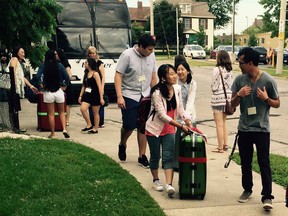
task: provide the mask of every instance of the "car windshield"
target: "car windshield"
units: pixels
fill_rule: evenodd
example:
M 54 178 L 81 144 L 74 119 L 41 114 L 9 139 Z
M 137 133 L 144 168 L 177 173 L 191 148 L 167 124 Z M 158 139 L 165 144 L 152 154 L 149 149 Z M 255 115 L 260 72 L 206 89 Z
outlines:
M 232 47 L 224 47 L 224 50 L 228 51 L 226 52 L 231 52 L 232 51 Z
M 192 46 L 192 48 L 191 46 L 192 50 L 202 50 L 204 49 L 200 46 Z
M 232 46 L 222 46 L 224 47 L 220 47 L 219 50 L 226 50 L 228 52 L 232 52 Z M 239 52 L 240 48 L 239 46 L 234 46 L 234 52 Z
M 259 47 L 254 49 L 257 51 L 260 52 L 266 52 L 266 49 L 264 48 Z

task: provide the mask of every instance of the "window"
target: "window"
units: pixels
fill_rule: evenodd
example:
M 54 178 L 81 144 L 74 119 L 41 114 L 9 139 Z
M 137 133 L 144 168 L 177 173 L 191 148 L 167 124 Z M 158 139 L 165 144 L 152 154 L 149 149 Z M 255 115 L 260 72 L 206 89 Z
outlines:
M 244 39 L 244 44 L 248 43 L 247 42 L 247 39 L 245 37 Z
M 187 18 L 185 18 L 184 21 L 184 28 L 186 29 L 190 29 L 192 25 L 191 24 L 191 19 Z
M 199 19 L 199 29 L 204 28 L 202 29 L 207 29 L 208 27 L 208 20 L 206 19 Z
M 179 4 L 179 6 L 182 14 L 183 13 L 191 13 L 191 4 Z
M 261 43 L 264 44 L 265 42 L 265 38 L 261 38 Z

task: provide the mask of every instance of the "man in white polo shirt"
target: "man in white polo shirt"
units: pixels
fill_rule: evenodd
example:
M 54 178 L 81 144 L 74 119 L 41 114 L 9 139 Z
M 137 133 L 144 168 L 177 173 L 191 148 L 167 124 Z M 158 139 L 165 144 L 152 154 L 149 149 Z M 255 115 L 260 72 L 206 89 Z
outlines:
M 138 116 L 138 109 L 141 103 L 141 99 L 150 95 L 151 86 L 152 87 L 157 84 L 156 71 L 156 60 L 153 52 L 156 45 L 156 43 L 152 36 L 148 34 L 144 34 L 139 39 L 137 45 L 124 51 L 121 55 L 118 62 L 114 79 L 115 83 L 115 88 L 117 96 L 117 103 L 119 108 L 121 108 L 122 118 L 121 139 L 119 145 L 118 157 L 122 161 L 126 161 L 126 153 L 127 141 L 130 136 L 139 123 L 137 122 Z M 149 168 L 149 163 L 145 154 L 147 144 L 145 132 L 137 130 L 137 134 L 139 151 L 138 164 L 146 168 Z

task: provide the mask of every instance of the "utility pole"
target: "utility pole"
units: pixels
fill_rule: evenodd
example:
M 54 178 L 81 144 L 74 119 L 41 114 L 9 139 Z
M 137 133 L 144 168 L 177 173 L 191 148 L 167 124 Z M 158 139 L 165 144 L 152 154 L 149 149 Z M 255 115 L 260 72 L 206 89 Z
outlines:
M 244 17 L 246 18 L 246 31 L 248 31 L 248 16 Z
M 233 12 L 232 17 L 232 45 L 231 43 L 232 47 L 232 49 L 231 58 L 232 56 L 231 60 L 233 63 L 236 59 L 236 57 L 234 51 L 234 46 L 235 30 L 235 0 L 233 0 L 233 8 L 232 12 L 233 10 L 232 14 Z
M 278 40 L 279 41 L 278 44 L 277 58 L 276 69 L 276 74 L 282 74 L 283 68 L 283 62 L 284 44 L 285 33 L 286 15 L 286 7 L 287 3 L 286 0 L 281 0 L 280 11 L 279 27 Z
M 150 34 L 153 35 L 154 35 L 154 19 L 153 4 L 153 0 L 150 0 Z
M 179 34 L 178 30 L 179 32 L 178 27 L 178 7 L 176 7 L 176 39 L 177 43 L 176 41 L 177 47 L 177 55 L 179 55 Z

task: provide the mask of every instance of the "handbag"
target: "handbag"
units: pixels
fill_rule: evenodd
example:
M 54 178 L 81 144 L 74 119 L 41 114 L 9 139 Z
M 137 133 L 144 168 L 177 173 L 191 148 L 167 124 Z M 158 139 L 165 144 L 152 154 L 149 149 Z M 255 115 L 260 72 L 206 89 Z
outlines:
M 224 83 L 224 78 L 223 80 L 222 72 L 220 68 L 219 66 L 219 68 L 220 74 L 223 87 L 223 89 L 225 97 L 226 102 L 225 109 L 224 113 L 227 115 L 233 115 L 236 110 L 236 108 L 231 106 L 231 104 L 228 100 L 226 91 Z
M 3 71 L 1 71 L 0 74 L 0 88 L 5 89 L 6 89 L 10 90 L 11 86 L 11 81 L 9 72 Z
M 103 106 L 107 107 L 108 106 L 110 101 L 109 102 L 109 97 L 105 94 L 104 93 L 103 98 L 105 102 Z

